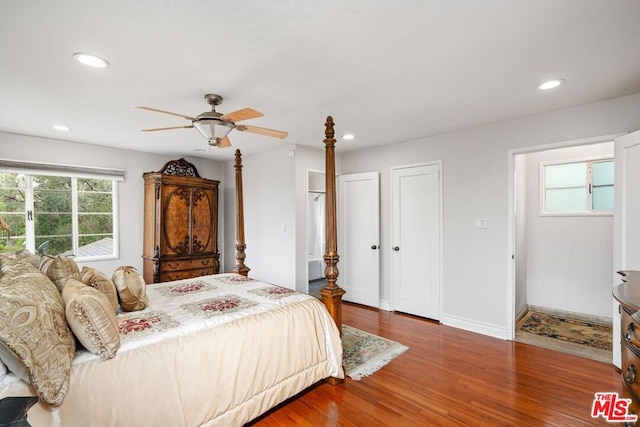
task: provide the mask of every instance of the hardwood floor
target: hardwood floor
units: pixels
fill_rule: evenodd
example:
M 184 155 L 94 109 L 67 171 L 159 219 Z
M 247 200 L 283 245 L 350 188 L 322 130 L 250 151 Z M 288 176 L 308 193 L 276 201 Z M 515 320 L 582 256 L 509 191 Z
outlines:
M 572 426 L 607 425 L 603 418 L 593 419 L 590 415 L 595 392 L 622 392 L 620 374 L 612 365 L 522 343 L 500 340 L 440 325 L 435 321 L 343 303 L 343 320 L 346 324 L 397 341 L 411 348 L 376 373 L 357 382 L 348 378 L 336 387 L 321 382 L 251 423 L 255 426 L 535 426 Z

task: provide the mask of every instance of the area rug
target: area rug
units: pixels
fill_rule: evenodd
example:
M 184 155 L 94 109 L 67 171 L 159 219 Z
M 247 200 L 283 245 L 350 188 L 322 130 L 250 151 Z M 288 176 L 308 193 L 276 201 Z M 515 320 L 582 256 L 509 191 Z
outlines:
M 343 353 L 343 365 L 346 375 L 356 381 L 365 376 L 371 375 L 397 356 L 408 350 L 408 347 L 398 343 L 343 324 L 342 329 Z
M 612 326 L 608 324 L 576 319 L 533 311 L 529 311 L 518 323 L 517 330 L 560 340 L 593 348 L 610 351 L 612 350 Z

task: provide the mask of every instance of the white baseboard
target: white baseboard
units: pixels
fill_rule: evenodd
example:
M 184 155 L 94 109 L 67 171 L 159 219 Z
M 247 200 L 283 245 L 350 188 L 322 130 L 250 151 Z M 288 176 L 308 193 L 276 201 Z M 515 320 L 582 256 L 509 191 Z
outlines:
M 460 317 L 449 315 L 442 315 L 441 324 L 477 333 L 501 339 L 506 340 L 508 339 L 507 330 L 503 327 Z
M 525 315 L 526 315 L 529 310 L 529 307 L 526 303 L 522 308 L 517 314 L 515 320 L 516 325 Z
M 380 300 L 379 303 L 379 309 L 387 311 L 393 311 L 393 310 L 391 306 L 391 301 L 387 300 Z

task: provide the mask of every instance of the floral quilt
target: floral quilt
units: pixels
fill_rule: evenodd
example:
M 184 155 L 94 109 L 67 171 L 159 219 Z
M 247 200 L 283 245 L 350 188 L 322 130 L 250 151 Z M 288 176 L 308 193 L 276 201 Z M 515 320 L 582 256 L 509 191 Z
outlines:
M 244 317 L 264 312 L 312 297 L 287 288 L 270 284 L 236 274 L 228 273 L 149 285 L 146 288 L 150 303 L 146 309 L 134 312 L 120 312 L 118 316 L 121 345 L 118 354 L 149 344 L 206 329 L 237 320 Z M 77 351 L 75 363 L 80 363 L 95 356 L 81 348 Z

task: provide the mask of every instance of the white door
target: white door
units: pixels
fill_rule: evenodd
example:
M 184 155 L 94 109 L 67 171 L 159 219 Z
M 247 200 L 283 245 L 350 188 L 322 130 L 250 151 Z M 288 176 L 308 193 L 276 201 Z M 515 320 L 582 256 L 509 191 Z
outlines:
M 379 177 L 378 172 L 371 172 L 339 176 L 339 201 L 338 205 L 339 233 L 339 245 L 340 263 L 338 267 L 340 271 L 338 282 L 345 291 L 344 300 L 378 308 L 380 287 L 379 270 Z
M 614 187 L 615 191 L 614 206 L 614 270 L 640 270 L 640 209 L 640 130 L 620 137 L 615 140 L 615 176 Z M 613 337 L 620 337 L 620 317 L 618 311 L 618 304 L 614 300 Z M 613 353 L 613 360 L 615 365 L 619 367 L 621 358 L 619 340 L 614 338 Z M 614 284 L 621 283 L 620 276 L 615 276 Z
M 439 163 L 392 169 L 392 228 L 392 245 L 391 249 L 392 259 L 391 284 L 393 296 L 393 306 L 395 310 L 433 319 L 439 320 L 441 316 L 440 287 L 441 208 Z

